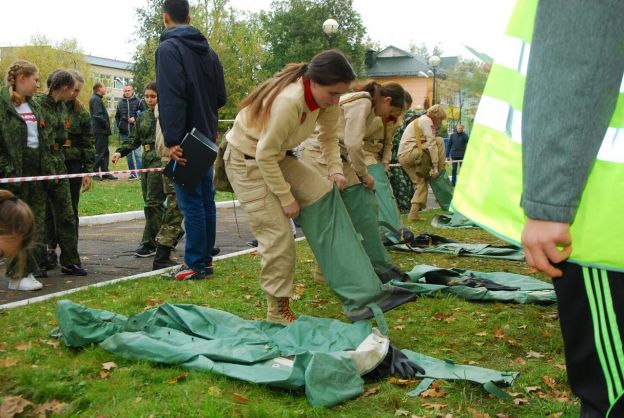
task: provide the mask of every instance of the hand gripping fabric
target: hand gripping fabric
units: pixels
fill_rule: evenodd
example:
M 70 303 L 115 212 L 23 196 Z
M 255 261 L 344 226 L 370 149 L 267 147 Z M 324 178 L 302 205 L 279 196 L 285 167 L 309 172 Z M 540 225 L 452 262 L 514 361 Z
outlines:
M 338 189 L 334 187 L 331 191 L 312 204 L 301 208 L 299 219 L 309 244 L 330 287 L 336 293 L 343 303 L 343 313 L 353 321 L 372 318 L 373 312 L 366 306 L 372 302 L 377 305 L 385 312 L 414 299 L 414 294 L 407 290 L 381 283 L 367 255 L 348 214 Z
M 398 229 L 402 226 L 397 202 L 392 190 L 390 182 L 387 174 L 382 163 L 367 166 L 368 172 L 375 180 L 375 196 L 379 206 L 379 220 L 387 223 Z
M 363 247 L 380 279 L 384 284 L 394 279 L 404 281 L 409 279 L 391 260 L 381 240 L 379 233 L 377 215 L 375 208 L 377 207 L 377 202 L 372 192 L 368 190 L 361 184 L 357 184 L 347 188 L 341 193 L 342 199 L 348 212 L 355 230 L 361 235 Z

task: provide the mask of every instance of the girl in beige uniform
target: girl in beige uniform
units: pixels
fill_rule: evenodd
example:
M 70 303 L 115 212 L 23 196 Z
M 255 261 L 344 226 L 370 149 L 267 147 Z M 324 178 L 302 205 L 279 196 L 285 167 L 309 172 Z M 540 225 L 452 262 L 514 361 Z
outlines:
M 425 114 L 410 123 L 406 128 L 400 142 L 398 152 L 399 162 L 412 181 L 415 187 L 415 191 L 411 201 L 411 207 L 408 217 L 410 221 L 420 220 L 418 212 L 426 207 L 428 191 L 428 179 L 437 177 L 445 165 L 445 152 L 443 139 L 436 136 L 436 129 L 446 118 L 446 113 L 442 106 L 437 104 L 430 107 Z M 423 164 L 428 162 L 426 157 L 423 161 L 423 155 L 426 151 L 432 164 L 427 168 Z
M 259 86 L 243 101 L 233 127 L 226 136 L 228 146 L 224 154 L 226 173 L 242 206 L 247 213 L 251 229 L 259 243 L 258 250 L 262 257 L 261 268 L 261 286 L 267 296 L 268 307 L 267 320 L 284 323 L 296 320 L 289 306 L 289 299 L 292 295 L 295 260 L 295 248 L 289 219 L 298 217 L 314 253 L 331 287 L 343 301 L 345 314 L 354 320 L 372 317 L 368 304 L 374 303 L 384 311 L 414 298 L 392 288 L 382 288 L 350 222 L 337 188 L 344 189 L 346 182 L 343 174 L 336 134 L 336 125 L 339 116 L 338 101 L 355 77 L 352 67 L 342 54 L 334 50 L 323 52 L 314 57 L 309 64 L 289 64 L 279 73 Z M 321 150 L 328 164 L 329 178 L 323 178 L 311 168 L 296 159 L 289 151 L 311 135 L 317 125 Z M 332 253 L 337 248 L 347 248 L 357 260 L 340 261 Z M 402 298 L 400 302 L 394 293 L 400 293 Z

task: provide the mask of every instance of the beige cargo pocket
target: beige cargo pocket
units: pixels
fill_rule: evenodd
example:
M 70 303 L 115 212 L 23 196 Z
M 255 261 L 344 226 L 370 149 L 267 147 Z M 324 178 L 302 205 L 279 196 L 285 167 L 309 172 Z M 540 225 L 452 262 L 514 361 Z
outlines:
M 263 182 L 251 187 L 245 187 L 245 190 L 236 194 L 241 205 L 246 212 L 250 213 L 259 211 L 265 209 L 265 200 L 268 194 L 267 187 Z

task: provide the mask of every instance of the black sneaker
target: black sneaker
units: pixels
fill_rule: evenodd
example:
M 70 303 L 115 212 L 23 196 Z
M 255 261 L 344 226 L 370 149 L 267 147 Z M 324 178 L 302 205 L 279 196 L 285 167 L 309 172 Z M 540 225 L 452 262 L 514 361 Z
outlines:
M 101 181 L 104 179 L 101 176 L 97 175 L 96 175 L 92 177 L 92 180 L 97 181 Z
M 219 249 L 221 248 L 215 247 L 214 247 L 211 254 L 212 254 L 213 257 L 219 254 L 221 250 Z
M 87 271 L 77 264 L 75 264 L 71 265 L 61 266 L 61 272 L 64 274 L 76 276 L 85 276 L 87 275 Z
M 182 266 L 182 268 L 176 272 L 173 276 L 175 280 L 179 281 L 192 280 L 203 280 L 207 278 L 210 274 L 208 274 L 204 271 L 200 272 L 192 269 L 186 266 Z
M 119 179 L 115 176 L 111 174 L 104 174 L 102 177 L 103 179 L 108 180 L 117 180 Z
M 248 246 L 253 248 L 258 247 L 258 241 L 254 239 L 255 240 L 250 241 L 246 243 L 247 245 Z
M 45 268 L 37 267 L 32 273 L 33 277 L 38 278 L 47 278 L 48 276 L 47 272 Z
M 144 245 L 134 251 L 134 256 L 137 257 L 141 258 L 145 258 L 153 256 L 156 254 L 156 249 Z

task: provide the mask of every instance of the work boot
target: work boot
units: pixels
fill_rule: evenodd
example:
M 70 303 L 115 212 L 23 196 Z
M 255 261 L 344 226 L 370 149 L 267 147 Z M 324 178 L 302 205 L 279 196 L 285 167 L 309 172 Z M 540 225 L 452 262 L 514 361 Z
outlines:
M 416 221 L 420 221 L 419 210 L 420 212 L 420 205 L 416 203 L 412 203 L 410 211 L 408 215 L 408 220 L 413 222 Z
M 267 294 L 267 321 L 283 324 L 287 325 L 293 322 L 297 319 L 293 313 L 290 309 L 289 303 L 290 299 L 288 297 L 284 297 L 278 298 Z
M 170 247 L 163 246 L 157 245 L 155 257 L 153 263 L 153 270 L 157 270 L 170 267 L 176 266 L 178 263 L 170 259 L 171 249 Z

